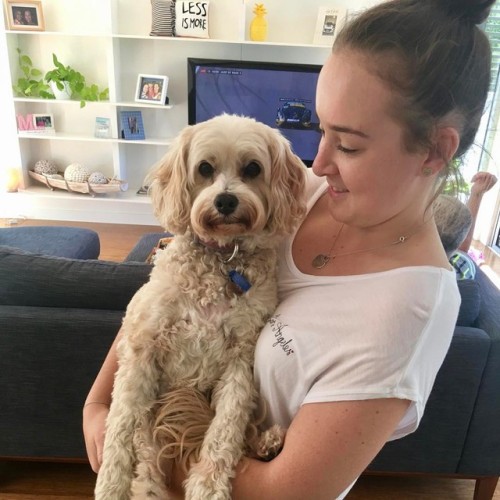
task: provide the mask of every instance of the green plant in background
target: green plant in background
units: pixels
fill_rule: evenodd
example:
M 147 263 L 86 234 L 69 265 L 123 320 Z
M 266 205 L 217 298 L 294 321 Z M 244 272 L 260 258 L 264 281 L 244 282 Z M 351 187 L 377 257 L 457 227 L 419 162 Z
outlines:
M 19 66 L 23 76 L 13 85 L 13 89 L 17 96 L 32 97 L 39 97 L 47 99 L 56 99 L 50 88 L 50 84 L 52 81 L 61 92 L 65 87 L 65 82 L 67 82 L 71 99 L 80 100 L 80 107 L 84 107 L 87 101 L 109 100 L 109 89 L 100 90 L 96 84 L 88 84 L 84 75 L 70 66 L 65 65 L 59 61 L 56 55 L 52 54 L 53 58 L 54 68 L 44 74 L 40 69 L 34 67 L 31 58 L 17 48 L 19 56 L 18 60 Z
M 450 173 L 445 183 L 443 190 L 443 194 L 445 194 L 456 197 L 460 195 L 469 195 L 470 191 L 469 183 L 466 182 L 463 176 L 461 171 L 462 167 L 462 159 L 454 159 L 450 167 Z
M 18 61 L 21 72 L 23 76 L 18 79 L 16 84 L 12 86 L 14 91 L 18 96 L 33 97 L 39 97 L 53 99 L 54 97 L 50 91 L 50 87 L 44 80 L 42 71 L 34 67 L 32 61 L 29 56 L 23 54 L 21 50 L 17 47 L 18 57 Z
M 61 92 L 65 87 L 65 81 L 68 84 L 71 98 L 80 100 L 80 107 L 84 107 L 86 101 L 92 101 L 107 100 L 109 97 L 109 89 L 107 88 L 101 91 L 96 84 L 87 84 L 86 80 L 84 75 L 70 66 L 60 62 L 55 54 L 52 54 L 53 58 L 54 69 L 48 71 L 45 75 L 45 79 L 48 83 L 53 82 Z

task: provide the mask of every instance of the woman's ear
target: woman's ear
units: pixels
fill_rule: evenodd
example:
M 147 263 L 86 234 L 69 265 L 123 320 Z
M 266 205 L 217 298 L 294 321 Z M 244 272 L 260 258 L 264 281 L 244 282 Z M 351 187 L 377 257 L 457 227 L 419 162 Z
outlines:
M 433 139 L 434 140 L 422 167 L 422 171 L 425 176 L 436 174 L 449 164 L 458 148 L 460 141 L 460 137 L 456 128 L 450 126 L 438 128 Z

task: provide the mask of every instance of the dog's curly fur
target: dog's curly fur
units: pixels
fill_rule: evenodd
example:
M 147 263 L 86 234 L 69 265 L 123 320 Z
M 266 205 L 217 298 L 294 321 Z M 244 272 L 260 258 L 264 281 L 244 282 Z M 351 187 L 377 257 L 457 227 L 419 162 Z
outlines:
M 247 434 L 251 418 L 256 406 L 257 394 L 253 382 L 253 359 L 256 340 L 267 319 L 277 305 L 276 270 L 276 248 L 282 237 L 293 230 L 305 214 L 303 165 L 291 150 L 288 141 L 277 131 L 250 118 L 223 115 L 183 130 L 152 174 L 151 195 L 156 215 L 164 227 L 176 235 L 172 243 L 159 252 L 149 280 L 130 301 L 122 327 L 122 339 L 118 346 L 119 368 L 115 377 L 113 400 L 108 418 L 103 463 L 99 473 L 95 491 L 97 500 L 115 500 L 156 498 L 169 499 L 168 484 L 174 458 L 191 464 L 184 486 L 187 500 L 230 499 L 233 472 L 249 440 L 262 456 L 276 451 L 284 434 L 279 429 L 273 429 L 259 438 Z M 252 286 L 246 292 L 245 285 L 233 283 L 229 276 L 233 270 Z

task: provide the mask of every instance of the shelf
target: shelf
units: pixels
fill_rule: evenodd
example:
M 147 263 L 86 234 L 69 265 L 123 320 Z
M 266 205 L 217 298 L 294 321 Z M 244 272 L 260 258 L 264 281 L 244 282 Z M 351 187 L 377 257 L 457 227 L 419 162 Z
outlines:
M 112 105 L 118 107 L 128 107 L 147 108 L 161 110 L 168 109 L 172 109 L 174 105 L 170 104 L 166 105 L 154 104 L 150 104 L 133 101 L 121 101 L 123 102 L 109 103 Z
M 153 214 L 150 197 L 136 194 L 136 189 L 130 188 L 129 191 L 92 197 L 87 194 L 69 193 L 65 191 L 52 191 L 44 187 L 31 186 L 16 193 L 0 193 L 0 204 L 3 208 L 2 217 L 22 217 L 30 219 L 79 221 L 109 223 L 150 225 L 158 226 L 158 221 Z
M 173 139 L 171 138 L 150 138 L 142 140 L 129 140 L 118 138 L 100 138 L 93 136 L 69 134 L 67 133 L 53 133 L 35 132 L 31 133 L 25 132 L 19 132 L 17 136 L 21 139 L 25 139 L 65 141 L 97 142 L 110 144 L 114 143 L 140 145 L 149 145 L 166 146 L 170 145 Z
M 150 207 L 151 203 L 150 197 L 146 195 L 139 195 L 135 192 L 140 188 L 129 187 L 129 190 L 105 194 L 98 194 L 94 197 L 87 194 L 57 190 L 53 191 L 46 187 L 36 185 L 32 185 L 26 188 L 21 189 L 16 193 L 9 193 L 11 198 L 16 197 L 29 197 L 31 196 L 53 198 L 60 200 L 72 201 L 73 200 L 94 202 L 96 200 L 111 202 L 118 200 L 118 199 L 131 203 Z
M 8 35 L 21 35 L 49 37 L 51 36 L 56 37 L 64 36 L 71 37 L 83 37 L 87 38 L 91 37 L 100 38 L 110 38 L 111 35 L 107 32 L 100 33 L 90 32 L 83 32 L 73 33 L 58 31 L 34 31 L 12 30 L 7 30 L 4 32 Z
M 179 43 L 210 44 L 222 44 L 256 46 L 269 46 L 299 48 L 331 48 L 330 44 L 320 45 L 301 43 L 296 43 L 284 41 L 279 42 L 265 41 L 237 40 L 233 40 L 206 38 L 171 37 L 167 36 L 152 36 L 148 34 L 141 35 L 137 34 L 101 33 L 95 33 L 87 32 L 75 33 L 48 31 L 27 31 L 7 30 L 6 34 L 16 35 L 41 36 L 73 37 L 122 39 L 137 40 L 149 40 Z
M 91 106 L 102 106 L 125 107 L 148 108 L 161 110 L 164 109 L 171 109 L 175 106 L 171 104 L 167 105 L 150 104 L 133 101 L 122 101 L 118 102 L 106 101 L 86 101 L 86 105 Z M 68 106 L 76 105 L 80 106 L 80 101 L 71 99 L 69 100 L 47 99 L 39 98 L 15 97 L 13 102 L 26 103 L 37 103 L 61 105 L 70 105 Z

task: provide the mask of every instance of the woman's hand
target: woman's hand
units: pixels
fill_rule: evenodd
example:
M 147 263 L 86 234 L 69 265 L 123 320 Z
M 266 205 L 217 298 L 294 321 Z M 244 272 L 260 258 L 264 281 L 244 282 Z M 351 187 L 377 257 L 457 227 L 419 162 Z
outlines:
M 107 416 L 109 412 L 109 406 L 104 403 L 91 402 L 85 404 L 83 410 L 83 430 L 87 454 L 93 471 L 97 474 L 102 463 L 103 452 L 105 432 L 105 424 Z
M 471 190 L 471 195 L 481 196 L 493 187 L 497 181 L 496 176 L 488 172 L 481 171 L 477 173 L 472 177 L 471 181 L 472 185 Z

